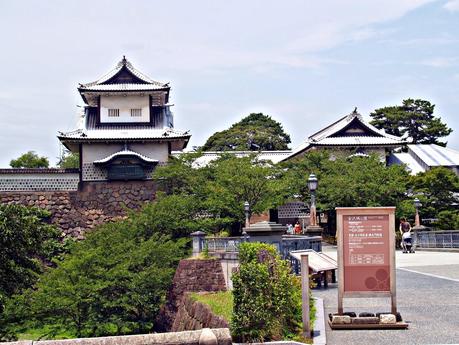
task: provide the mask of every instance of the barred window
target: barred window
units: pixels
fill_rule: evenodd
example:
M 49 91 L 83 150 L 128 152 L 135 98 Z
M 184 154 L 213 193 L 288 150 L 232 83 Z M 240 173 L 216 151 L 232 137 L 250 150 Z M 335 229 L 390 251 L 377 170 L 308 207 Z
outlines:
M 141 117 L 142 115 L 142 109 L 131 109 L 131 117 Z
M 108 116 L 111 117 L 119 117 L 119 109 L 108 109 Z

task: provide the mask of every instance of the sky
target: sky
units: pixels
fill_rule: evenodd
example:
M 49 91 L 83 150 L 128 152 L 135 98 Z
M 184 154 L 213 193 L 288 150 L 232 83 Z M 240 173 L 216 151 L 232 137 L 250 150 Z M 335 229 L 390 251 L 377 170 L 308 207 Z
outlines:
M 190 130 L 192 136 L 189 147 L 203 145 L 209 136 L 228 127 L 252 112 L 263 112 L 281 123 L 292 139 L 291 148 L 298 146 L 311 134 L 357 108 L 366 118 L 376 108 L 400 104 L 405 98 L 419 98 L 428 100 L 435 104 L 435 113 L 455 131 L 447 138 L 449 147 L 459 150 L 459 0 L 387 0 L 383 1 L 351 0 L 307 1 L 303 0 L 275 1 L 266 0 L 120 1 L 84 0 L 42 1 L 2 0 L 0 4 L 0 129 L 0 167 L 8 167 L 10 160 L 30 150 L 50 158 L 52 164 L 56 163 L 60 150 L 57 132 L 75 129 L 79 107 L 84 104 L 76 89 L 79 83 L 94 81 L 107 72 L 125 55 L 135 67 L 155 80 L 170 83 L 176 129 Z

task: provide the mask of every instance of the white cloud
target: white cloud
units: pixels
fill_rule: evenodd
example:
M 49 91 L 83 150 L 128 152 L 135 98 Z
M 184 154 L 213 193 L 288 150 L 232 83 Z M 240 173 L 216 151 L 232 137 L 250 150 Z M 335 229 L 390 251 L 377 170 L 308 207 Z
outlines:
M 455 66 L 459 64 L 459 58 L 445 57 L 436 57 L 428 59 L 427 59 L 420 62 L 421 66 L 422 65 L 433 67 L 442 68 L 448 67 Z
M 449 0 L 443 7 L 449 11 L 451 12 L 455 12 L 459 11 L 459 0 Z
M 384 40 L 384 42 L 391 43 L 401 46 L 426 46 L 424 45 L 433 46 L 450 45 L 459 43 L 459 39 L 449 34 L 444 34 L 444 33 L 437 36 L 427 37 L 422 37 L 405 40 L 393 40 L 395 39 L 388 40 Z

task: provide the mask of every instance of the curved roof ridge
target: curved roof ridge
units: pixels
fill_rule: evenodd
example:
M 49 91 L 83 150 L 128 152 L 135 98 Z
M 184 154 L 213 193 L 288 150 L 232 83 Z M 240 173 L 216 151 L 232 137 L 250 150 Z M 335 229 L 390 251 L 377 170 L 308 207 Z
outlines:
M 94 164 L 102 164 L 107 163 L 119 156 L 134 156 L 148 163 L 158 163 L 158 160 L 147 157 L 137 152 L 131 150 L 127 148 L 123 148 L 123 149 L 112 154 L 102 159 L 100 159 L 96 161 L 94 161 Z
M 82 87 L 89 87 L 102 84 L 108 81 L 118 73 L 125 67 L 135 76 L 143 81 L 147 84 L 153 84 L 157 86 L 167 87 L 169 83 L 165 83 L 153 80 L 149 77 L 135 68 L 129 60 L 128 61 L 124 55 L 122 60 L 118 62 L 114 68 L 107 73 L 102 76 L 95 81 L 79 85 Z

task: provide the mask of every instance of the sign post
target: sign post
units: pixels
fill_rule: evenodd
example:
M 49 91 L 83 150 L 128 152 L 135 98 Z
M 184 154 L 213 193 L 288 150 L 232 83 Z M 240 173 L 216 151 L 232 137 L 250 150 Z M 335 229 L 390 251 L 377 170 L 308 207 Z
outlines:
M 311 336 L 310 325 L 310 317 L 309 312 L 310 314 L 309 299 L 309 269 L 308 254 L 301 254 L 301 273 L 302 295 L 302 314 L 303 330 L 304 336 L 308 338 Z
M 365 207 L 363 208 L 336 208 L 337 216 L 338 262 L 339 280 L 338 303 L 338 314 L 343 316 L 343 299 L 347 297 L 391 297 L 391 311 L 394 316 L 397 312 L 396 299 L 395 250 L 395 207 Z

